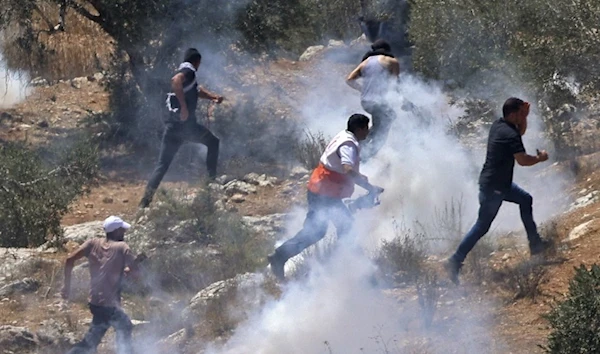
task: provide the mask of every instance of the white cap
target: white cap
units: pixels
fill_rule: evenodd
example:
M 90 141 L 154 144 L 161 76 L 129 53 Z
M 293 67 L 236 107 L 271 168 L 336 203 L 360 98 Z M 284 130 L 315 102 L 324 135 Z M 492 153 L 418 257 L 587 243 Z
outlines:
M 104 230 L 107 234 L 108 233 L 112 232 L 120 228 L 128 229 L 132 226 L 131 225 L 125 222 L 120 218 L 115 216 L 109 216 L 103 223 Z

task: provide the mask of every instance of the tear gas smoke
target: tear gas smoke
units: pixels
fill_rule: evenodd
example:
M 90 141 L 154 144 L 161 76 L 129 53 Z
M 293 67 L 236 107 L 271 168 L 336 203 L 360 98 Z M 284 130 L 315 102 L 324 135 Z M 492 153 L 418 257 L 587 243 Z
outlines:
M 25 74 L 21 73 L 10 72 L 6 67 L 2 56 L 0 53 L 0 108 L 8 108 L 21 101 L 29 94 L 29 89 L 27 85 L 28 78 Z

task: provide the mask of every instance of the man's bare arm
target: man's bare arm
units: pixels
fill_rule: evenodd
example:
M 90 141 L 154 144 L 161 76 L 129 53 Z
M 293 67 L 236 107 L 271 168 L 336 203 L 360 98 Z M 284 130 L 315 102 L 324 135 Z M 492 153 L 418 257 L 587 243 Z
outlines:
M 356 90 L 360 91 L 362 86 L 358 83 L 357 79 L 361 76 L 361 70 L 364 65 L 364 62 L 363 62 L 357 66 L 348 76 L 346 79 L 346 83 L 351 87 Z
M 538 154 L 535 156 L 526 154 L 525 152 L 514 154 L 514 157 L 518 164 L 522 166 L 531 166 L 536 164 L 540 162 L 546 161 L 548 159 L 548 155 L 546 151 L 538 151 Z
M 212 100 L 215 102 L 220 104 L 223 101 L 224 97 L 213 93 L 207 90 L 202 87 L 201 86 L 198 93 L 199 97 L 199 98 Z
M 341 166 L 343 166 L 344 172 L 350 176 L 355 184 L 361 187 L 370 192 L 375 191 L 376 187 L 370 184 L 367 177 L 353 170 L 353 166 L 345 164 Z
M 400 72 L 400 65 L 397 59 L 393 58 L 389 58 L 388 65 L 388 69 L 392 75 L 397 76 L 399 76 Z
M 69 299 L 70 289 L 71 285 L 72 271 L 74 267 L 74 263 L 79 259 L 85 256 L 86 252 L 86 245 L 84 244 L 76 251 L 67 257 L 65 262 L 64 277 L 64 283 L 63 288 L 61 292 L 61 296 L 65 299 Z
M 172 77 L 171 84 L 172 91 L 173 91 L 179 102 L 180 108 L 180 117 L 182 121 L 186 121 L 189 116 L 189 112 L 185 100 L 185 95 L 183 89 L 183 84 L 185 77 L 183 73 L 179 73 Z

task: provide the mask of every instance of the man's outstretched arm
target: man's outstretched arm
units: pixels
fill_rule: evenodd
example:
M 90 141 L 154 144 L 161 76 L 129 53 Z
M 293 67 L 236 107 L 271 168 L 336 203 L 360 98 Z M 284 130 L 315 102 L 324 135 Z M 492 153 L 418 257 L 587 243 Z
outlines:
M 354 89 L 360 91 L 362 86 L 358 83 L 357 79 L 361 76 L 361 70 L 364 65 L 363 62 L 360 64 L 347 76 L 346 81 L 347 84 Z
M 88 247 L 89 241 L 81 246 L 78 250 L 68 256 L 65 262 L 64 277 L 64 283 L 63 288 L 61 291 L 61 295 L 63 299 L 68 300 L 69 298 L 71 285 L 72 271 L 74 267 L 75 262 L 79 259 L 86 256 Z
M 200 86 L 199 91 L 199 98 L 205 99 L 209 99 L 219 104 L 223 101 L 224 97 L 211 92 L 207 90 Z

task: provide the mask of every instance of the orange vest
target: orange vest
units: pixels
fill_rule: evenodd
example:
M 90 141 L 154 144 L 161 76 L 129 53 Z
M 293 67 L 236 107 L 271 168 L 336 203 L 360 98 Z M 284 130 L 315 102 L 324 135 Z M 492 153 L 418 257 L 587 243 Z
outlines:
M 334 198 L 347 198 L 351 197 L 354 191 L 354 182 L 350 176 L 344 174 L 329 170 L 321 163 L 319 163 L 318 167 L 314 169 L 309 180 L 307 188 L 313 193 Z

